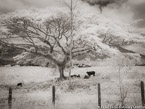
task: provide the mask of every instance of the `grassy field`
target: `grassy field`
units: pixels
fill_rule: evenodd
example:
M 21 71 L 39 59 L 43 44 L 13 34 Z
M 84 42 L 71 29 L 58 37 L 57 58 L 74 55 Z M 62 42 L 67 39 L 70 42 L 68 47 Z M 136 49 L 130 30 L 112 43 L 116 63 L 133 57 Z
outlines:
M 123 95 L 126 91 L 127 95 L 125 98 L 124 105 L 127 106 L 141 106 L 140 81 L 145 81 L 145 67 L 134 66 L 124 67 L 115 66 L 99 67 L 79 68 L 75 68 L 72 70 L 72 74 L 80 74 L 81 78 L 77 78 L 71 79 L 71 81 L 67 80 L 59 82 L 55 80 L 59 75 L 57 70 L 43 67 L 22 67 L 17 66 L 13 67 L 0 67 L 0 105 L 7 105 L 8 89 L 11 86 L 13 89 L 13 105 L 14 109 L 45 109 L 52 106 L 52 86 L 55 85 L 56 87 L 56 108 L 61 109 L 68 108 L 72 109 L 76 108 L 83 109 L 95 109 L 98 104 L 98 83 L 102 84 L 101 85 L 101 92 L 102 106 L 108 107 L 111 106 L 116 106 L 120 105 L 121 101 L 120 97 L 120 82 L 121 80 L 121 85 L 124 92 Z M 84 74 L 85 76 L 87 71 L 92 71 L 93 69 L 96 73 L 96 76 L 88 79 L 84 79 Z M 15 86 L 21 81 L 24 85 L 20 88 Z M 67 69 L 64 75 L 68 75 Z

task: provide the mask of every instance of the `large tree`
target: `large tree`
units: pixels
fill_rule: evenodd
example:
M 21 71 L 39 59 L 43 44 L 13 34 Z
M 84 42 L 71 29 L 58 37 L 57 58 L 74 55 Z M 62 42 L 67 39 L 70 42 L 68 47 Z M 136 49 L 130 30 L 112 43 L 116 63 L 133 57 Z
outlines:
M 33 19 L 26 17 L 16 17 L 10 18 L 6 20 L 3 22 L 3 26 L 7 28 L 8 31 L 7 32 L 9 40 L 9 44 L 13 44 L 18 47 L 25 50 L 25 51 L 36 54 L 37 55 L 42 56 L 48 59 L 54 63 L 58 68 L 60 73 L 60 77 L 61 79 L 65 79 L 64 72 L 65 67 L 69 60 L 70 52 L 72 55 L 73 58 L 79 54 L 82 54 L 90 51 L 95 50 L 93 46 L 94 44 L 91 45 L 89 42 L 76 34 L 73 33 L 73 36 L 75 36 L 77 37 L 72 40 L 71 37 L 72 35 L 70 35 L 72 30 L 71 23 L 69 16 L 68 16 L 64 14 L 60 14 L 62 15 L 53 16 L 48 18 L 44 21 L 40 23 L 41 22 L 37 22 Z M 72 44 L 71 53 L 70 51 L 70 41 L 72 41 Z M 77 27 L 73 25 L 73 29 L 76 30 Z

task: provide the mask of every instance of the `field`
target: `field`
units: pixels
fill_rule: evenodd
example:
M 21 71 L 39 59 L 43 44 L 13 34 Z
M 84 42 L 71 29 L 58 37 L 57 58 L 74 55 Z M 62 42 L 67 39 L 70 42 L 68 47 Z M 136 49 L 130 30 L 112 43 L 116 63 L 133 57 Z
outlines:
M 41 67 L 22 67 L 16 66 L 14 67 L 0 67 L 0 103 L 1 107 L 5 108 L 7 104 L 8 92 L 8 88 L 11 87 L 13 88 L 13 105 L 14 109 L 45 109 L 52 106 L 52 86 L 55 85 L 56 87 L 56 108 L 58 105 L 59 109 L 63 108 L 70 109 L 68 108 L 75 109 L 79 108 L 82 109 L 95 109 L 98 105 L 98 83 L 102 84 L 101 85 L 101 94 L 102 106 L 109 107 L 113 106 L 117 106 L 121 104 L 121 95 L 126 93 L 124 104 L 126 106 L 139 106 L 141 105 L 140 82 L 145 80 L 145 67 L 137 66 L 120 67 L 118 66 L 95 67 L 81 68 L 76 68 L 72 69 L 72 74 L 80 74 L 81 77 L 63 81 L 56 81 L 56 79 L 59 75 L 57 69 Z M 87 71 L 92 71 L 92 70 L 96 72 L 96 76 L 94 78 L 93 76 L 88 79 L 83 79 Z M 15 86 L 20 82 L 24 83 L 23 87 L 19 87 Z M 68 71 L 66 70 L 64 75 L 68 75 Z M 123 93 L 120 92 L 120 87 L 122 87 Z

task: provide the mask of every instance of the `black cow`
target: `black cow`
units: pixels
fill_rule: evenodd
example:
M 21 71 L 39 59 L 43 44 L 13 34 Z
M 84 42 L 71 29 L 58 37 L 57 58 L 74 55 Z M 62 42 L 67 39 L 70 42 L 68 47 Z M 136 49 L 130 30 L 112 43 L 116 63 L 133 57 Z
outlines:
M 22 87 L 23 84 L 22 83 L 18 83 L 17 85 L 18 87 Z
M 84 79 L 89 79 L 89 77 L 90 76 L 86 75 L 85 74 Z
M 90 78 L 91 75 L 95 76 L 95 71 L 88 71 L 87 73 Z
M 71 78 L 78 76 L 76 75 L 71 75 Z
M 82 68 L 84 66 L 82 65 L 78 65 L 79 68 Z
M 80 78 L 80 75 L 77 75 L 77 78 Z
M 71 78 L 80 78 L 80 75 L 71 75 Z

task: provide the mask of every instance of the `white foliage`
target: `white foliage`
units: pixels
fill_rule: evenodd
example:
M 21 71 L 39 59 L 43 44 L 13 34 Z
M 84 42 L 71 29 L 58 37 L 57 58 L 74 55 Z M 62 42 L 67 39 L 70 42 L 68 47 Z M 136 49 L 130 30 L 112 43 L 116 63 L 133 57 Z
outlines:
M 134 15 L 132 14 L 126 14 L 129 12 L 123 13 L 122 14 L 120 10 L 116 10 L 109 8 L 105 8 L 102 14 L 101 15 L 100 11 L 96 5 L 96 7 L 90 6 L 86 3 L 84 3 L 82 2 L 76 9 L 74 12 L 75 13 L 75 17 L 74 18 L 76 22 L 75 23 L 77 28 L 75 33 L 76 33 L 73 39 L 76 40 L 80 37 L 81 37 L 90 43 L 91 47 L 94 43 L 96 45 L 97 53 L 99 54 L 103 54 L 107 55 L 111 57 L 114 57 L 114 55 L 118 55 L 120 53 L 119 52 L 116 48 L 112 48 L 106 44 L 102 43 L 103 35 L 108 34 L 106 35 L 114 37 L 119 37 L 118 40 L 122 40 L 123 39 L 128 42 L 132 42 L 131 41 L 138 43 L 142 42 L 143 44 L 145 41 L 145 39 L 143 35 L 141 34 L 145 34 L 145 32 L 143 32 L 143 30 L 137 28 L 132 25 L 138 21 L 136 20 L 135 22 L 132 17 Z M 66 8 L 62 7 L 57 7 L 57 8 L 33 9 L 26 10 L 22 10 L 16 11 L 7 15 L 3 15 L 2 18 L 2 19 L 6 19 L 10 17 L 28 17 L 33 18 L 36 23 L 41 23 L 45 21 L 46 19 L 59 14 L 63 12 L 68 13 L 68 9 L 67 11 Z M 119 59 L 125 58 L 130 56 L 134 58 L 133 59 L 138 61 L 139 57 L 131 54 L 127 54 L 127 56 L 121 55 L 123 57 Z M 21 58 L 25 55 L 21 55 L 21 56 L 15 57 L 15 59 L 19 59 L 21 57 Z M 63 40 L 61 44 L 65 44 L 67 42 Z M 62 58 L 61 55 L 57 58 Z M 125 17 L 123 16 L 126 15 Z
M 16 61 L 23 59 L 30 54 L 28 52 L 25 52 L 21 53 L 21 54 L 14 57 L 12 58 Z

